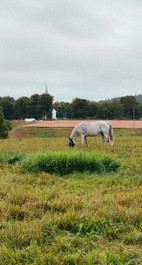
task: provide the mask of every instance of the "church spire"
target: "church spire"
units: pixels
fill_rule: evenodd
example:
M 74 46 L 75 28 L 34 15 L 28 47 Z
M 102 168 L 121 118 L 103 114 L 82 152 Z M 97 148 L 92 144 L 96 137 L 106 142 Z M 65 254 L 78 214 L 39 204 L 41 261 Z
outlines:
M 45 93 L 48 94 L 48 89 L 47 84 L 46 82 Z

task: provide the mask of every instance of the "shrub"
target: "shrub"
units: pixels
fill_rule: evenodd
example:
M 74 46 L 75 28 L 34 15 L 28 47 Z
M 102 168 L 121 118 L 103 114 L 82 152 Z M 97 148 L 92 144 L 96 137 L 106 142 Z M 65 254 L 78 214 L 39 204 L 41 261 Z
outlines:
M 40 153 L 32 154 L 28 155 L 24 153 L 16 152 L 1 153 L 0 156 L 0 164 L 14 164 L 18 162 L 19 167 L 21 168 L 23 172 L 36 172 L 34 173 L 42 172 L 46 172 L 51 174 L 55 173 L 61 175 L 71 174 L 72 173 L 76 171 L 77 172 L 84 172 L 84 171 L 101 173 L 105 172 L 116 171 L 120 164 L 118 161 L 116 161 L 111 157 L 107 155 L 100 153 L 94 153 L 72 152 L 68 152 L 64 151 L 66 152 L 56 152 Z
M 1 127 L 0 134 L 0 138 L 7 138 L 8 137 L 8 133 L 12 128 L 11 122 L 7 120 L 4 119 L 4 115 L 1 106 L 0 108 L 0 129 Z
M 110 156 L 99 153 L 100 154 L 96 153 L 70 152 L 50 152 L 46 153 L 34 154 L 26 156 L 20 163 L 20 166 L 23 171 L 34 172 L 41 172 L 43 171 L 51 174 L 55 173 L 60 175 L 64 175 L 72 173 L 75 171 L 79 172 L 83 172 L 85 171 L 101 173 L 104 172 L 116 171 L 120 164 L 111 157 Z

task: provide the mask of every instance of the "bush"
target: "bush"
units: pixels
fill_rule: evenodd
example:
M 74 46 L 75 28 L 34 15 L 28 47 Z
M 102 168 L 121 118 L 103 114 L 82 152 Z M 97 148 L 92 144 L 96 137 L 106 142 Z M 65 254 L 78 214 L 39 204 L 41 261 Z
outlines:
M 34 172 L 41 172 L 43 171 L 51 174 L 54 173 L 61 175 L 64 175 L 72 173 L 75 171 L 79 172 L 83 172 L 85 171 L 101 173 L 104 172 L 116 171 L 120 164 L 112 158 L 110 156 L 98 153 L 69 152 L 47 152 L 49 153 L 44 153 L 28 155 L 20 162 L 20 166 L 23 171 Z
M 7 120 L 4 119 L 4 117 L 3 112 L 1 106 L 0 108 L 0 138 L 7 138 L 8 137 L 8 133 L 12 128 L 11 122 Z
M 116 171 L 120 164 L 117 160 L 116 162 L 112 157 L 99 153 L 100 154 L 92 152 L 94 153 L 72 152 L 53 152 L 43 153 L 31 154 L 29 155 L 24 153 L 16 152 L 9 152 L 7 153 L 0 153 L 0 164 L 2 165 L 7 163 L 10 164 L 14 164 L 18 162 L 18 166 L 20 167 L 23 172 L 33 172 L 37 173 L 43 171 L 51 174 L 55 173 L 56 174 L 63 175 L 70 174 L 76 171 L 77 172 L 85 172 L 83 171 L 95 172 L 100 173 L 113 171 L 114 172 Z

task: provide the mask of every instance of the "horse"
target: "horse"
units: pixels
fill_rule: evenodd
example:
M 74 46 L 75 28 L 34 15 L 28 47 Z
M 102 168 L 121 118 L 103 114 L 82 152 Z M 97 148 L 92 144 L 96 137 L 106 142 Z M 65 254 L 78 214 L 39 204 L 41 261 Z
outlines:
M 110 141 L 111 146 L 112 145 L 114 144 L 114 137 L 112 125 L 108 122 L 102 121 L 92 122 L 82 121 L 73 129 L 69 138 L 69 145 L 70 147 L 74 147 L 75 143 L 75 140 L 78 135 L 82 136 L 81 137 L 82 148 L 84 145 L 84 139 L 87 146 L 88 148 L 87 136 L 96 136 L 99 134 L 101 134 L 102 138 L 102 146 L 106 140 L 107 144 L 108 145 Z M 108 134 L 109 133 L 110 140 L 109 142 Z

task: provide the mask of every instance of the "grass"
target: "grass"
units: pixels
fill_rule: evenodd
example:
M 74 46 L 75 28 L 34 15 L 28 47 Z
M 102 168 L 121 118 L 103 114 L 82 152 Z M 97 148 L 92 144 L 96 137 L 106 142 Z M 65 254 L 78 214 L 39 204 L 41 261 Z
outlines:
M 120 162 L 115 160 L 111 157 L 105 154 L 101 153 L 100 154 L 92 152 L 91 153 L 75 152 L 77 153 L 71 152 L 62 151 L 58 152 L 38 153 L 28 155 L 24 153 L 16 152 L 0 153 L 0 165 L 11 164 L 16 164 L 18 161 L 18 167 L 24 172 L 33 172 L 38 173 L 43 171 L 51 174 L 55 173 L 61 176 L 69 174 L 75 172 L 73 171 L 80 172 L 84 172 L 84 171 L 100 173 L 105 172 L 116 171 L 120 165 Z
M 88 138 L 89 147 L 82 150 L 79 137 L 77 138 L 76 145 L 71 151 L 68 146 L 68 139 L 71 129 L 57 129 L 57 131 L 50 129 L 50 133 L 45 130 L 40 129 L 29 135 L 24 133 L 24 138 L 10 138 L 5 140 L 1 140 L 0 149 L 0 249 L 0 264 L 87 264 L 114 265 L 129 264 L 133 265 L 142 264 L 142 207 L 142 160 L 141 156 L 142 144 L 142 131 L 120 130 L 115 130 L 115 143 L 113 147 L 101 146 L 101 137 Z M 115 171 L 93 171 L 77 172 L 75 164 L 73 172 L 66 174 L 66 172 L 60 176 L 59 172 L 45 172 L 42 170 L 21 172 L 20 165 L 27 169 L 34 162 L 44 158 L 46 160 L 49 153 L 58 157 L 62 154 L 67 159 L 74 159 L 80 155 L 86 160 L 97 156 L 101 158 L 107 157 L 112 158 L 114 162 L 121 161 L 121 166 Z M 60 169 L 64 172 L 64 167 Z M 84 161 L 80 158 L 79 162 Z

